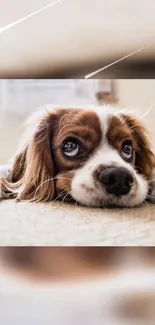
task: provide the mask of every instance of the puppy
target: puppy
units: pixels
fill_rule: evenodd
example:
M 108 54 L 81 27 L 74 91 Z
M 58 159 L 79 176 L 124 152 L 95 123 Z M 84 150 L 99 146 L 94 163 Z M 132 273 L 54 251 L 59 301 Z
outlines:
M 57 281 L 64 280 L 62 281 L 78 278 L 86 278 L 100 275 L 109 273 L 113 265 L 115 265 L 118 263 L 116 259 L 117 251 L 114 247 L 68 247 L 4 247 L 0 247 L 0 262 L 6 266 L 11 272 L 17 272 L 23 276 L 29 279 L 38 279 L 38 281 Z M 120 255 L 123 250 L 124 249 L 120 249 Z
M 109 206 L 132 207 L 139 205 L 147 198 L 155 201 L 155 189 L 154 177 L 155 157 L 152 151 L 150 142 L 144 127 L 132 116 L 105 106 L 88 109 L 76 108 L 64 108 L 46 107 L 34 113 L 27 123 L 26 133 L 21 147 L 15 157 L 10 171 L 7 177 L 1 177 L 1 198 L 10 197 L 14 196 L 19 201 L 47 201 L 59 199 L 69 201 L 75 201 L 83 205 L 100 207 Z

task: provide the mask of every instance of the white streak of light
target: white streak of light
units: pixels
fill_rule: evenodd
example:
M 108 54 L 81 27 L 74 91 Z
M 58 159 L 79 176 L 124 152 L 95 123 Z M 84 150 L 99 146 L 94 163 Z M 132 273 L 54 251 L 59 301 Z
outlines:
M 30 14 L 16 21 L 1 28 L 0 29 L 0 34 L 1 34 L 5 31 L 15 26 L 16 25 L 17 25 L 29 18 L 43 11 L 52 6 L 53 6 L 62 1 L 63 0 L 58 0 L 54 2 L 53 2 L 50 4 Z

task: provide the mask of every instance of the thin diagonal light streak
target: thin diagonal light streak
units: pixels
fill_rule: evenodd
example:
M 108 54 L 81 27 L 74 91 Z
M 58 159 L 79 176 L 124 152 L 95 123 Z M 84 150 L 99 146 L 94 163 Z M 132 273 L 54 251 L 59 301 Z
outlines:
M 1 34 L 7 30 L 10 29 L 15 26 L 26 20 L 31 17 L 37 14 L 38 14 L 43 11 L 51 7 L 52 6 L 53 6 L 62 1 L 63 0 L 58 0 L 54 2 L 53 2 L 46 6 L 45 6 L 42 8 L 22 18 L 1 28 L 0 29 L 0 34 Z
M 136 50 L 137 51 L 132 52 L 125 56 L 105 66 L 89 74 L 85 75 L 85 77 L 83 78 L 88 79 L 97 74 L 108 68 L 113 65 L 114 65 L 123 60 L 143 50 L 149 47 L 150 46 L 152 45 L 150 44 L 148 44 L 144 46 Z

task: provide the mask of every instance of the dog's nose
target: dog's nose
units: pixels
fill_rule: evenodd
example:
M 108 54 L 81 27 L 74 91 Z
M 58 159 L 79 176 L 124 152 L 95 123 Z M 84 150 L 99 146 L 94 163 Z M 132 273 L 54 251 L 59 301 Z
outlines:
M 129 171 L 122 167 L 105 167 L 101 172 L 99 176 L 99 180 L 102 185 L 104 185 L 105 188 L 108 193 L 113 194 L 117 196 L 121 195 L 125 195 L 128 194 L 132 186 L 134 180 L 133 177 Z

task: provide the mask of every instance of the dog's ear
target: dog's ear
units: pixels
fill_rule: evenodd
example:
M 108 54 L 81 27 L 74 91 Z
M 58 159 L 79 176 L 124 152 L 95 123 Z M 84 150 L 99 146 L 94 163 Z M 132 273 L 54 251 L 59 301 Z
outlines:
M 41 122 L 33 136 L 27 148 L 25 165 L 24 167 L 23 182 L 22 186 L 23 188 L 18 198 L 22 200 L 41 201 L 48 201 L 54 197 L 54 181 L 53 179 L 55 175 L 55 169 L 50 146 L 50 131 L 46 124 L 45 120 Z
M 155 203 L 155 165 L 153 171 L 154 172 L 152 172 L 149 186 L 150 188 L 150 190 L 148 194 L 148 199 L 153 203 Z
M 11 181 L 4 184 L 7 186 L 5 187 L 10 189 L 11 192 L 17 194 L 17 200 L 42 201 L 46 201 L 50 200 L 54 197 L 55 193 L 55 185 L 54 180 L 55 172 L 55 168 L 51 150 L 51 136 L 54 119 L 55 115 L 51 114 L 47 114 L 47 116 L 41 120 L 41 121 L 37 126 L 34 131 L 27 143 L 26 147 L 15 157 L 14 161 L 13 166 L 10 173 Z
M 155 202 L 155 156 L 152 150 L 150 141 L 146 128 L 142 125 L 140 124 L 138 120 L 129 115 L 123 115 L 123 118 L 126 123 L 132 132 L 133 135 L 138 145 L 138 149 L 136 153 L 136 158 L 135 165 L 137 169 L 140 173 L 144 174 L 149 183 L 149 192 L 147 198 L 153 202 L 154 204 Z
M 136 155 L 135 166 L 139 172 L 143 174 L 148 179 L 150 179 L 153 172 L 153 170 L 155 166 L 155 156 L 152 150 L 151 145 L 150 138 L 149 138 L 147 130 L 140 122 L 130 115 L 122 114 L 123 119 L 131 131 L 133 136 L 135 139 L 137 143 L 138 151 L 137 149 Z
M 18 153 L 14 159 L 14 162 L 11 169 L 10 174 L 11 181 L 14 183 L 18 181 L 20 179 L 21 179 L 24 173 L 26 160 L 27 148 L 25 149 L 19 153 Z

